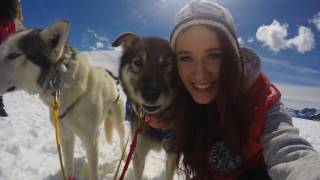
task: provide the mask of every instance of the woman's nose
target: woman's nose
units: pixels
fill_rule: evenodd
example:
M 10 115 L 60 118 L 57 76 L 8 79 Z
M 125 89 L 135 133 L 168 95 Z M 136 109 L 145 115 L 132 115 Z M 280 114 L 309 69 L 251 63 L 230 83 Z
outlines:
M 197 80 L 202 80 L 206 77 L 207 73 L 206 64 L 202 61 L 200 61 L 194 64 L 194 66 L 193 75 L 196 81 Z

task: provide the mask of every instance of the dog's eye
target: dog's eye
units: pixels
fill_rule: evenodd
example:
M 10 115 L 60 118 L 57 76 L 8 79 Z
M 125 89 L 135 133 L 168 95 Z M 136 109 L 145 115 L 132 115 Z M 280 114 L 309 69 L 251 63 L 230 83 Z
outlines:
M 139 58 L 137 58 L 133 60 L 133 64 L 138 67 L 142 67 L 143 65 L 143 60 Z
M 167 67 L 171 65 L 171 61 L 167 60 L 164 60 L 161 64 L 162 67 Z
M 14 53 L 10 53 L 7 57 L 6 59 L 11 60 L 13 60 L 20 56 L 22 54 Z

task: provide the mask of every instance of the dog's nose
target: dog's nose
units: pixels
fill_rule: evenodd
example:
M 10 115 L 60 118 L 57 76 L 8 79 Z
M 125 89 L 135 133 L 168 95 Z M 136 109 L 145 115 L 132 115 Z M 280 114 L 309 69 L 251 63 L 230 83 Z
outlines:
M 148 87 L 150 88 L 145 88 L 142 92 L 143 99 L 147 102 L 150 103 L 155 103 L 158 99 L 160 96 L 160 89 L 158 88 L 152 88 Z

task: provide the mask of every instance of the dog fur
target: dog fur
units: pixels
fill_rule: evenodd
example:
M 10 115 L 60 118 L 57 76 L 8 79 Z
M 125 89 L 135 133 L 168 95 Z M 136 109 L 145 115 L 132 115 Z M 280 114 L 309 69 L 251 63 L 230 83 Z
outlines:
M 132 137 L 135 131 L 140 125 L 144 123 L 144 116 L 147 115 L 155 116 L 157 123 L 165 124 L 167 126 L 161 128 L 166 129 L 170 129 L 172 117 L 172 110 L 171 106 L 174 98 L 177 84 L 177 79 L 175 54 L 166 40 L 154 37 L 144 38 L 139 38 L 135 33 L 124 33 L 113 42 L 113 47 L 123 46 L 123 53 L 121 59 L 119 71 L 120 79 L 122 86 L 132 107 L 131 128 Z M 134 153 L 133 161 L 134 175 L 136 180 L 141 180 L 143 173 L 145 163 L 145 159 L 148 153 L 151 149 L 159 151 L 164 144 L 155 137 L 151 126 L 145 126 L 141 134 L 138 139 L 137 147 Z M 168 150 L 167 153 L 165 177 L 168 180 L 172 180 L 175 171 L 176 155 Z
M 65 167 L 66 176 L 70 177 L 74 176 L 74 162 L 73 158 L 74 148 L 74 139 L 76 134 L 79 137 L 85 147 L 87 154 L 89 169 L 89 180 L 98 180 L 98 130 L 101 123 L 104 122 L 105 134 L 109 143 L 111 139 L 111 133 L 114 127 L 119 134 L 122 151 L 124 147 L 124 108 L 123 101 L 119 100 L 119 94 L 117 84 L 113 77 L 102 68 L 95 68 L 91 67 L 83 55 L 77 52 L 66 43 L 70 26 L 68 21 L 60 21 L 43 30 L 33 29 L 21 31 L 12 36 L 3 43 L 0 47 L 0 95 L 10 91 L 22 89 L 31 94 L 38 94 L 46 105 L 51 106 L 52 100 L 52 94 L 48 87 L 48 78 L 50 70 L 60 62 L 58 69 L 63 76 L 60 91 L 61 89 L 60 101 L 61 99 L 60 114 L 61 142 Z M 52 121 L 52 112 L 50 107 L 50 115 Z

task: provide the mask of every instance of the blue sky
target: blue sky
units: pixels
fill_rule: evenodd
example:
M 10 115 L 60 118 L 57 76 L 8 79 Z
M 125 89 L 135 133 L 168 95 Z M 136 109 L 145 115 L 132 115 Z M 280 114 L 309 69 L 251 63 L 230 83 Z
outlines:
M 279 86 L 285 100 L 293 107 L 299 107 L 306 106 L 320 108 L 320 0 L 310 0 L 306 1 L 298 0 L 270 0 L 266 1 L 248 0 L 217 0 L 217 2 L 230 9 L 234 17 L 237 34 L 242 45 L 253 48 L 261 57 L 263 61 L 263 69 L 270 79 Z M 106 50 L 111 49 L 110 44 L 121 32 L 132 31 L 144 36 L 159 36 L 167 39 L 174 24 L 174 18 L 179 9 L 191 0 L 57 0 L 53 1 L 45 0 L 22 0 L 22 4 L 25 26 L 43 28 L 60 19 L 69 19 L 71 23 L 70 43 L 81 51 L 98 50 Z M 303 102 L 307 99 L 309 103 Z

